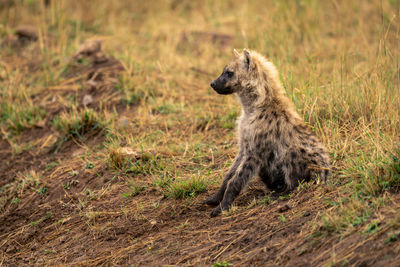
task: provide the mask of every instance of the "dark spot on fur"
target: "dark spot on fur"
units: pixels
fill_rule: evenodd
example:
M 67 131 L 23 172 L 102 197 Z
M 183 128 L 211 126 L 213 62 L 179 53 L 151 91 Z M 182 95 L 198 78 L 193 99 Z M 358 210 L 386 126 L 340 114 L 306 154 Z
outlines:
M 304 171 L 307 169 L 307 164 L 304 162 L 302 162 L 300 166 L 303 172 Z
M 268 156 L 267 160 L 269 164 L 274 160 L 275 156 L 275 155 L 273 151 L 271 151 Z
M 286 162 L 285 165 L 286 169 L 289 169 L 291 165 L 293 168 L 294 164 L 293 162 L 288 163 L 290 162 Z
M 301 148 L 300 151 L 302 154 L 305 154 L 306 152 L 304 148 Z
M 244 168 L 247 170 L 251 172 L 254 170 L 254 169 L 252 165 L 248 165 Z
M 292 160 L 296 159 L 297 157 L 297 153 L 295 152 L 291 152 L 291 156 Z
M 268 121 L 269 126 L 270 125 L 270 123 L 271 125 L 274 120 L 274 118 L 270 117 Z
M 286 112 L 283 112 L 283 115 L 286 122 L 289 122 L 289 118 Z
M 275 132 L 275 135 L 276 139 L 280 139 L 280 137 L 281 133 L 279 128 L 277 128 Z

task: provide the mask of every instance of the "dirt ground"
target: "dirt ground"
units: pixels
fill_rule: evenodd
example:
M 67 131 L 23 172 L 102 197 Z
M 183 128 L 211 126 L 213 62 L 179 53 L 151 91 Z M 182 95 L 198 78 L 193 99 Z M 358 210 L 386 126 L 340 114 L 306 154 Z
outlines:
M 305 191 L 294 193 L 289 200 L 277 200 L 274 204 L 249 207 L 252 199 L 262 199 L 265 194 L 262 185 L 256 182 L 236 201 L 240 211 L 228 216 L 209 218 L 208 213 L 212 209 L 202 203 L 207 194 L 203 194 L 189 202 L 167 200 L 155 192 L 149 192 L 137 196 L 131 201 L 123 201 L 117 181 L 113 181 L 111 172 L 103 169 L 85 171 L 76 176 L 68 192 L 62 185 L 70 179 L 68 172 L 72 164 L 71 155 L 79 152 L 79 145 L 70 143 L 55 158 L 66 162 L 45 177 L 50 189 L 48 195 L 44 197 L 34 192 L 22 199 L 17 209 L 8 208 L 0 217 L 0 223 L 2 262 L 3 266 L 51 264 L 84 265 L 124 265 L 133 264 L 138 266 L 185 265 L 203 266 L 225 261 L 240 266 L 324 266 L 331 263 L 333 258 L 338 265 L 365 266 L 396 266 L 400 261 L 400 250 L 399 241 L 386 243 L 387 234 L 384 230 L 376 236 L 368 237 L 356 230 L 344 237 L 330 236 L 313 236 L 310 226 L 325 205 L 321 200 L 326 192 L 323 186 L 313 185 Z M 2 167 L 1 171 L 9 181 L 2 180 L 3 184 L 10 183 L 15 172 L 30 169 L 40 170 L 47 158 L 54 157 L 51 153 L 45 151 L 37 155 L 26 155 L 13 159 L 8 168 Z M 80 212 L 85 209 L 79 205 L 82 190 L 89 186 L 94 190 L 106 187 L 112 188 L 106 196 L 87 200 L 91 210 L 84 215 Z M 6 162 L 11 156 L 3 141 L 1 153 L 2 162 Z M 393 194 L 393 202 L 398 202 L 400 198 L 398 194 Z M 90 145 L 95 145 L 101 137 L 96 136 Z M 37 137 L 43 136 L 45 131 L 35 132 Z M 140 213 L 136 214 L 139 205 Z M 283 215 L 286 222 L 281 221 Z M 35 226 L 31 222 L 38 222 Z

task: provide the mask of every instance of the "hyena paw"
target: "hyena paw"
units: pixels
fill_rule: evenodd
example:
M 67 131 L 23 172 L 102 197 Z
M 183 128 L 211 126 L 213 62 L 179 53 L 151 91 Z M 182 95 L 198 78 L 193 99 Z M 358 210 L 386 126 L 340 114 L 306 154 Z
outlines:
M 205 201 L 204 203 L 208 205 L 212 205 L 215 206 L 219 204 L 221 200 L 220 201 L 217 195 L 213 195 L 213 196 L 208 197 Z
M 222 210 L 221 206 L 219 206 L 213 210 L 210 214 L 210 217 L 215 217 L 219 215 L 222 211 Z

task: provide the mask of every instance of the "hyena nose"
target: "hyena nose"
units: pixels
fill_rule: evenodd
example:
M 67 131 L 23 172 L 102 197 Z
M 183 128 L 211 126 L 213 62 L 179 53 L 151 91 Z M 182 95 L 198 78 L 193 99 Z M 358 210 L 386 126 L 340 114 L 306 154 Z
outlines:
M 214 80 L 213 82 L 211 82 L 210 86 L 213 88 L 215 88 L 216 84 Z

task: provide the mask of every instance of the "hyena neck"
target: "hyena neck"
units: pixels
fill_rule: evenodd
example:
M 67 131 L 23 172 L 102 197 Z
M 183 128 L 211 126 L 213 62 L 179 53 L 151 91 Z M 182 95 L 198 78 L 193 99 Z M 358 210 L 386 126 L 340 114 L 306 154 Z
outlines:
M 250 115 L 255 112 L 256 112 L 257 107 L 256 103 L 258 96 L 257 94 L 253 93 L 253 91 L 251 90 L 242 90 L 246 93 L 237 93 L 237 96 L 240 103 L 242 107 L 242 109 L 245 115 Z
M 247 117 L 256 114 L 264 113 L 268 113 L 280 115 L 290 118 L 290 120 L 297 123 L 303 120 L 301 118 L 298 114 L 293 104 L 286 94 L 280 92 L 270 90 L 269 93 L 263 94 L 259 93 L 255 88 L 246 88 L 246 90 L 242 90 L 243 93 L 237 93 L 238 100 L 241 103 L 243 115 Z
M 238 99 L 242 106 L 243 112 L 248 115 L 255 113 L 259 113 L 261 110 L 265 110 L 267 107 L 280 106 L 277 104 L 283 101 L 278 97 L 271 96 L 269 92 L 273 91 L 268 89 L 265 85 L 259 84 L 248 84 L 242 88 L 237 94 Z

